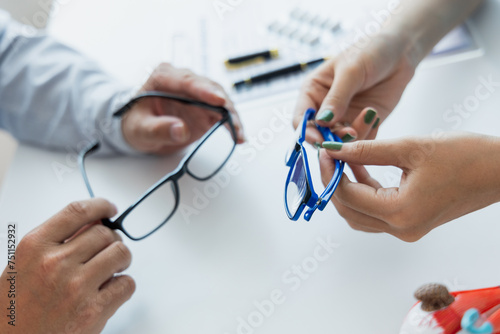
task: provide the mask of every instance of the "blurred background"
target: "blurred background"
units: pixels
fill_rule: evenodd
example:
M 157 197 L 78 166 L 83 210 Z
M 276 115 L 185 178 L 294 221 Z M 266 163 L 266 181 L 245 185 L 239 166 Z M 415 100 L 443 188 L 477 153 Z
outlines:
M 43 7 L 50 8 L 52 4 L 52 0 L 0 0 L 0 8 L 7 10 L 15 19 L 25 23 L 25 24 L 29 24 L 41 29 L 46 27 L 48 16 L 40 16 L 36 22 L 33 20 L 26 20 L 26 18 L 33 17 L 36 13 L 41 11 Z M 2 130 L 0 130 L 0 186 L 2 182 L 9 165 L 14 155 L 15 150 L 17 146 L 17 143 L 9 134 Z

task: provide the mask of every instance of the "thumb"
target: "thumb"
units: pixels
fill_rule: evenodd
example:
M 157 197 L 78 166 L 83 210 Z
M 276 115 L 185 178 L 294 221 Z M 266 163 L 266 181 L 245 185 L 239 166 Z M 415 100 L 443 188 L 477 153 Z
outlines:
M 410 146 L 416 147 L 407 140 L 363 140 L 351 143 L 323 142 L 322 146 L 326 149 L 326 153 L 332 158 L 340 160 L 350 164 L 363 165 L 390 165 L 402 168 L 411 168 L 408 157 L 414 149 Z
M 176 117 L 163 115 L 159 116 L 148 115 L 141 120 L 137 127 L 136 133 L 144 143 L 149 143 L 155 146 L 160 145 L 181 145 L 187 143 L 189 140 L 191 135 L 188 127 L 184 121 Z
M 352 98 L 358 91 L 361 87 L 361 81 L 356 71 L 352 71 L 345 71 L 338 74 L 334 79 L 331 87 L 323 101 L 319 111 L 317 115 L 316 120 L 320 125 L 324 126 L 333 127 L 333 125 L 342 119 L 349 105 Z

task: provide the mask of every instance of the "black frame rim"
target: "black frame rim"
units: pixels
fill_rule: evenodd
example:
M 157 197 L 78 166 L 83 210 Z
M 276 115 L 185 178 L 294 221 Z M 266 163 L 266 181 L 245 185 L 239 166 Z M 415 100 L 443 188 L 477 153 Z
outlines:
M 156 91 L 145 92 L 135 97 L 113 114 L 113 117 L 122 117 L 139 101 L 145 98 L 152 97 L 158 97 L 168 99 L 218 112 L 222 115 L 222 119 L 212 126 L 198 142 L 196 147 L 183 158 L 175 170 L 167 174 L 158 181 L 147 190 L 114 221 L 107 218 L 102 220 L 103 224 L 112 229 L 116 229 L 121 231 L 130 239 L 136 241 L 144 239 L 154 233 L 167 223 L 177 210 L 179 205 L 180 193 L 178 184 L 178 180 L 186 173 L 198 181 L 205 181 L 211 178 L 219 172 L 225 165 L 232 155 L 237 144 L 237 136 L 230 112 L 224 107 L 215 106 L 194 100 Z M 150 232 L 141 237 L 134 237 L 128 233 L 123 226 L 123 222 L 130 213 L 135 208 L 154 192 L 170 181 L 174 184 L 175 202 L 173 210 L 161 224 Z M 233 146 L 228 156 L 216 171 L 206 177 L 202 178 L 195 175 L 188 169 L 188 163 L 194 155 L 212 134 L 226 123 L 229 124 L 230 131 L 233 141 Z M 100 149 L 100 141 L 95 141 L 79 152 L 79 167 L 87 189 L 92 199 L 95 197 L 86 171 L 85 164 L 86 158 Z

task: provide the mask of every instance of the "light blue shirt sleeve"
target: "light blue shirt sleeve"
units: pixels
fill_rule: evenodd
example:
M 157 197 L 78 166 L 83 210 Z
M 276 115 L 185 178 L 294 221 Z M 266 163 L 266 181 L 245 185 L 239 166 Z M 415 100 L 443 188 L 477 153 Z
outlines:
M 112 113 L 125 103 L 133 94 L 132 88 L 125 86 L 103 71 L 97 64 L 76 51 L 43 34 L 12 20 L 8 14 L 0 10 L 0 127 L 11 133 L 14 137 L 23 142 L 47 148 L 73 152 L 81 149 L 96 139 L 100 140 L 103 153 L 137 153 L 125 142 L 121 129 L 121 119 L 112 119 Z

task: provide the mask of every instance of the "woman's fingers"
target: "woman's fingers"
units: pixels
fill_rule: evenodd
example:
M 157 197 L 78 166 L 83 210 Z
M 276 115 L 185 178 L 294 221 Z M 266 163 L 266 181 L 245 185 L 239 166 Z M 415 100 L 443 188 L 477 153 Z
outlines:
M 341 160 L 349 163 L 361 165 L 391 165 L 402 168 L 410 168 L 410 165 L 405 157 L 411 152 L 412 148 L 410 141 L 400 140 L 364 140 L 351 143 L 341 144 L 333 142 L 324 142 L 323 147 L 327 149 L 326 151 L 329 156 L 335 159 Z
M 334 79 L 330 89 L 323 100 L 319 111 L 316 117 L 316 120 L 321 126 L 332 127 L 338 122 L 342 120 L 354 95 L 359 91 L 364 81 L 362 72 L 358 66 L 352 66 L 350 67 L 342 67 L 336 70 Z M 333 62 L 331 66 L 335 66 Z
M 346 220 L 350 227 L 357 231 L 361 231 L 371 233 L 378 233 L 387 232 L 390 228 L 388 224 L 381 220 L 375 218 L 368 215 L 363 214 L 339 202 L 335 197 L 332 197 L 332 201 L 340 215 Z
M 374 217 L 381 220 L 396 209 L 398 205 L 399 195 L 399 188 L 381 188 L 379 183 L 371 179 L 366 171 L 361 168 L 353 167 L 357 174 L 366 184 L 362 183 L 352 183 L 344 173 L 334 194 L 340 203 L 366 215 Z M 330 180 L 335 170 L 335 166 L 332 159 L 332 153 L 328 150 L 324 150 L 320 155 L 320 164 L 323 183 L 327 184 Z M 343 149 L 354 145 L 356 143 L 344 145 Z M 344 157 L 350 157 L 349 152 L 344 154 Z M 375 160 L 379 162 L 385 162 L 385 160 Z M 349 161 L 341 158 L 339 160 Z M 351 155 L 358 154 L 351 152 Z
M 349 164 L 349 166 L 353 173 L 356 179 L 359 183 L 362 183 L 372 187 L 376 189 L 382 188 L 381 184 L 369 174 L 365 167 L 362 165 Z

